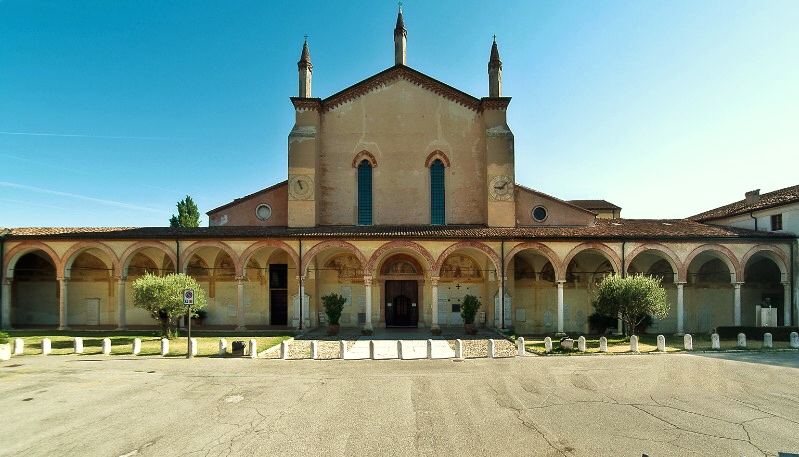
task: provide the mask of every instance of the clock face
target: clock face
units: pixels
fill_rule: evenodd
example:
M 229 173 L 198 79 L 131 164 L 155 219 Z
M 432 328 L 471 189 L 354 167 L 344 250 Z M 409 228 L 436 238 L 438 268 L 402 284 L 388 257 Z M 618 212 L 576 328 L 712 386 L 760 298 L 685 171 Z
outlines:
M 312 198 L 314 190 L 313 187 L 313 182 L 310 176 L 304 175 L 294 175 L 289 179 L 288 188 L 290 198 L 294 200 L 307 200 Z
M 513 181 L 509 176 L 500 175 L 492 178 L 489 185 L 489 193 L 494 200 L 503 201 L 511 200 L 513 193 Z

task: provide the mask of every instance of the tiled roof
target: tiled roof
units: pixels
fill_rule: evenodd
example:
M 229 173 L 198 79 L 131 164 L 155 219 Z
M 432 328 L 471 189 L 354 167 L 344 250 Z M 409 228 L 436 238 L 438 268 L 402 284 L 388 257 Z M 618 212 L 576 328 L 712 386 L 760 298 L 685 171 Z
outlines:
M 707 221 L 747 213 L 753 211 L 799 202 L 799 185 L 798 185 L 759 195 L 758 202 L 751 204 L 747 204 L 746 199 L 689 217 L 688 219 L 696 221 Z
M 796 238 L 790 234 L 760 231 L 711 225 L 687 220 L 600 219 L 592 226 L 519 227 L 451 226 L 334 226 L 303 228 L 273 227 L 229 227 L 225 226 L 186 228 L 154 227 L 134 228 L 15 228 L 6 235 L 6 239 L 143 239 L 209 239 L 306 238 L 389 239 L 399 238 L 412 239 L 533 239 L 543 240 L 582 239 L 681 239 L 714 238 L 742 239 L 751 238 Z
M 205 213 L 208 215 L 229 207 L 240 202 L 245 200 L 271 191 L 280 186 L 287 185 L 288 181 L 286 180 L 283 181 L 266 188 L 255 192 L 250 194 L 243 197 L 237 198 L 233 201 L 211 210 Z
M 586 209 L 593 210 L 597 209 L 604 210 L 609 210 L 622 209 L 622 208 L 605 200 L 569 200 L 568 202 L 576 206 Z

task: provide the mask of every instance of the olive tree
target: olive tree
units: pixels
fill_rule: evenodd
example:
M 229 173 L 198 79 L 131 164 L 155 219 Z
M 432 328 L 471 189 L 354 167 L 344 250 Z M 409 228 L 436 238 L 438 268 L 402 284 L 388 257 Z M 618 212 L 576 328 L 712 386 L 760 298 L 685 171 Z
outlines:
M 632 332 L 650 315 L 655 318 L 663 318 L 667 316 L 670 308 L 666 300 L 666 294 L 659 278 L 639 274 L 625 277 L 613 274 L 604 278 L 597 288 L 593 304 L 597 312 L 606 316 L 620 316 Z
M 158 276 L 147 273 L 133 282 L 133 298 L 134 306 L 145 309 L 151 313 L 152 317 L 158 321 L 161 327 L 162 336 L 169 338 L 176 334 L 172 330 L 172 326 L 177 324 L 178 320 L 190 310 L 193 316 L 201 308 L 206 306 L 205 292 L 193 277 L 183 274 L 170 274 L 163 276 Z M 184 305 L 183 294 L 185 289 L 194 289 L 194 304 L 189 306 Z

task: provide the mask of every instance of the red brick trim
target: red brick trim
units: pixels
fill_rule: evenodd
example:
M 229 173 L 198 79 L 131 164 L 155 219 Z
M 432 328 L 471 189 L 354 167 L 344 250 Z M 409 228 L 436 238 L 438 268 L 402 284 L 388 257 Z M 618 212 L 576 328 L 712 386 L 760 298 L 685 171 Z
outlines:
M 432 267 L 431 276 L 440 276 L 440 270 L 442 267 L 448 256 L 459 250 L 468 249 L 472 249 L 480 251 L 490 259 L 498 273 L 497 272 L 497 277 L 501 276 L 501 269 L 502 261 L 496 252 L 484 243 L 473 241 L 463 241 L 449 246 L 438 258 L 436 262 Z M 487 276 L 482 279 L 488 279 Z
M 295 266 L 299 265 L 299 260 L 297 252 L 289 245 L 282 241 L 271 239 L 259 241 L 250 246 L 241 254 L 240 259 L 242 268 L 248 264 L 251 257 L 259 250 L 267 248 L 275 248 L 283 251 L 288 254 Z
M 372 168 L 376 168 L 378 164 L 376 159 L 374 155 L 368 151 L 364 150 L 355 155 L 352 162 L 352 167 L 357 168 L 363 160 L 367 160 L 370 164 Z
M 596 242 L 585 242 L 572 249 L 565 257 L 561 265 L 561 269 L 563 276 L 556 278 L 559 280 L 565 280 L 565 275 L 570 261 L 580 253 L 593 250 L 598 251 L 610 262 L 614 272 L 616 273 L 620 273 L 622 266 L 621 260 L 617 253 L 610 247 L 604 243 Z
M 304 276 L 309 265 L 316 255 L 327 249 L 338 248 L 342 249 L 347 252 L 353 254 L 360 262 L 364 269 L 364 275 L 369 276 L 370 272 L 366 270 L 367 260 L 363 253 L 356 247 L 352 244 L 348 242 L 336 240 L 322 242 L 311 247 L 303 256 L 303 263 L 301 271 L 302 271 Z
M 115 253 L 106 245 L 102 243 L 93 241 L 75 243 L 62 257 L 62 261 L 58 268 L 60 272 L 64 274 L 64 277 L 69 277 L 66 273 L 71 267 L 78 255 L 89 249 L 95 248 L 101 251 L 107 256 L 115 275 L 119 275 L 119 261 Z
M 175 265 L 177 261 L 176 255 L 174 249 L 161 242 L 155 241 L 142 241 L 129 246 L 120 257 L 120 262 L 121 270 L 117 275 L 127 276 L 127 271 L 134 256 L 141 251 L 147 248 L 155 248 L 167 255 L 171 260 L 173 265 Z M 159 262 L 155 262 L 157 266 Z
M 395 241 L 384 244 L 374 252 L 368 261 L 366 271 L 369 272 L 373 272 L 378 262 L 382 263 L 384 261 L 383 257 L 391 251 L 406 252 L 411 251 L 424 259 L 426 265 L 421 265 L 423 270 L 430 270 L 435 263 L 435 262 L 430 253 L 423 247 L 417 243 L 406 241 Z
M 746 266 L 755 254 L 762 253 L 766 253 L 765 257 L 766 257 L 775 262 L 779 268 L 781 273 L 784 277 L 780 279 L 783 281 L 788 281 L 790 276 L 790 267 L 791 263 L 788 256 L 780 249 L 774 245 L 758 245 L 753 247 L 742 257 L 741 264 L 744 270 L 744 275 Z M 781 264 L 776 260 L 778 259 L 783 263 Z M 742 281 L 746 281 L 745 276 Z
M 443 152 L 439 150 L 435 150 L 428 155 L 425 161 L 425 167 L 429 169 L 435 160 L 439 159 L 446 168 L 450 167 L 450 161 L 447 155 Z
M 536 251 L 547 259 L 553 267 L 557 279 L 565 277 L 565 271 L 562 267 L 562 263 L 558 255 L 548 246 L 538 242 L 525 242 L 514 246 L 511 250 L 506 253 L 505 263 L 505 271 L 507 272 L 510 266 L 510 263 L 517 253 L 526 250 L 531 250 Z
M 47 244 L 37 241 L 25 241 L 15 246 L 5 253 L 3 266 L 4 275 L 4 279 L 13 278 L 13 273 L 12 269 L 20 258 L 27 254 L 37 250 L 43 251 L 51 260 L 56 271 L 56 277 L 63 277 L 63 271 L 59 270 L 60 266 L 60 258 L 56 252 Z
M 235 269 L 235 276 L 240 276 L 243 274 L 239 256 L 230 246 L 222 242 L 213 240 L 202 240 L 192 244 L 180 254 L 181 264 L 178 268 L 179 272 L 184 273 L 191 258 L 199 250 L 207 247 L 219 249 L 226 252 L 230 256 L 233 261 Z
M 640 254 L 647 251 L 655 251 L 661 254 L 661 258 L 667 261 L 671 266 L 672 272 L 678 274 L 674 281 L 676 283 L 681 281 L 685 281 L 685 277 L 679 276 L 683 266 L 676 253 L 666 246 L 658 243 L 646 243 L 640 246 L 639 246 L 626 255 L 624 271 L 628 271 L 636 257 Z
M 734 281 L 731 277 L 731 283 L 738 282 L 743 280 L 743 272 L 739 262 L 734 253 L 729 249 L 723 246 L 716 244 L 703 244 L 693 250 L 686 258 L 683 263 L 682 268 L 679 274 L 679 278 L 688 278 L 688 270 L 693 260 L 700 254 L 707 251 L 715 251 L 720 254 L 717 258 L 725 262 L 735 276 Z

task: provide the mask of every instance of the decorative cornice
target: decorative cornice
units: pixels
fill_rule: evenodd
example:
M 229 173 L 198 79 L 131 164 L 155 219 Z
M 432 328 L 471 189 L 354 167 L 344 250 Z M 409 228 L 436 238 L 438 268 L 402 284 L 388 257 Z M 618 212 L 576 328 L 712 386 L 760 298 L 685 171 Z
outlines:
M 479 109 L 480 111 L 493 110 L 507 110 L 512 97 L 485 97 L 480 100 Z
M 305 110 L 320 111 L 322 106 L 322 102 L 320 98 L 312 98 L 290 97 L 290 99 L 296 110 L 301 111 Z

